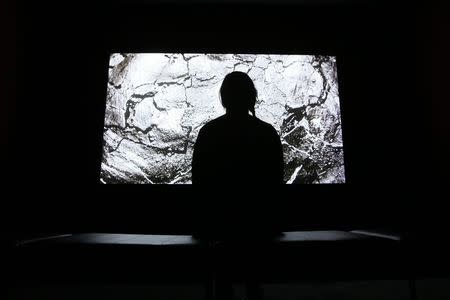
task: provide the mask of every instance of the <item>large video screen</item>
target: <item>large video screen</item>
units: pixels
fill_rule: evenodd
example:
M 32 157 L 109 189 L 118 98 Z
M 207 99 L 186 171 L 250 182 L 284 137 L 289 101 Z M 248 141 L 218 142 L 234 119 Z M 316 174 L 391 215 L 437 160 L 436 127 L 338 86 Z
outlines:
M 233 71 L 246 72 L 254 82 L 258 95 L 255 110 L 257 117 L 273 126 L 279 134 L 283 147 L 284 165 L 284 183 L 291 184 L 345 183 L 345 177 L 340 102 L 338 88 L 336 58 L 332 56 L 305 55 L 169 53 L 115 53 L 110 56 L 103 138 L 103 154 L 100 177 L 101 183 L 160 184 L 190 184 L 193 148 L 199 131 L 205 123 L 226 113 L 220 101 L 219 90 L 225 75 Z

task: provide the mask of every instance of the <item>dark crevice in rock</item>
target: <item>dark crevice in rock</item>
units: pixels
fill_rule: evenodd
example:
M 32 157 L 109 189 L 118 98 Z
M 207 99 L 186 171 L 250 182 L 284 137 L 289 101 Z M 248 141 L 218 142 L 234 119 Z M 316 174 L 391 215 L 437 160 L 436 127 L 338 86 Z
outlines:
M 235 71 L 237 66 L 242 65 L 248 66 L 247 65 L 241 62 L 236 62 L 238 63 L 234 63 L 233 66 L 233 71 Z
M 254 63 L 255 59 L 256 61 L 256 56 L 252 56 L 248 57 L 250 56 L 243 57 L 239 55 L 233 55 L 234 59 L 238 60 L 244 63 L 244 64 L 247 63 Z
M 156 92 L 151 91 L 144 94 L 132 94 L 130 99 L 126 102 L 126 109 L 124 114 L 125 122 L 125 128 L 132 128 L 137 130 L 146 134 L 152 129 L 152 126 L 149 127 L 144 130 L 143 130 L 136 126 L 130 124 L 129 121 L 130 115 L 135 116 L 135 108 L 137 104 L 141 103 L 144 99 L 153 97 L 155 96 L 157 92 Z M 155 103 L 154 99 L 153 98 L 153 102 L 156 108 L 158 109 L 158 108 Z M 132 99 L 139 99 L 139 101 L 135 101 Z
M 116 89 L 121 89 L 122 85 L 123 84 L 114 85 L 114 83 L 113 82 L 109 82 L 107 83 Z
M 279 87 L 275 85 L 275 87 L 283 96 L 287 96 L 286 95 L 280 88 L 277 88 Z
M 286 68 L 291 67 L 289 66 L 296 64 L 294 63 L 299 63 L 299 61 L 295 60 L 297 61 L 294 61 L 286 65 L 285 66 L 284 62 L 280 62 L 283 64 L 283 68 Z
M 224 61 L 224 59 L 223 55 L 215 54 L 207 54 L 207 55 L 210 59 L 220 61 Z
M 167 109 L 160 107 L 158 105 L 155 100 L 154 98 L 153 100 L 153 104 L 155 108 L 159 111 L 167 111 Z
M 190 86 L 187 87 L 184 85 L 184 93 L 185 101 L 187 108 L 192 107 L 192 105 L 189 101 L 187 95 L 187 89 L 190 88 L 191 85 L 192 86 L 192 80 L 191 78 L 190 85 Z
M 186 77 L 190 76 L 189 75 L 188 71 L 187 73 L 182 74 L 173 76 L 172 78 L 174 79 L 178 79 Z
M 190 57 L 186 57 L 186 55 L 185 54 L 181 54 L 181 55 L 183 59 L 186 63 L 187 68 L 188 72 L 187 71 L 187 76 L 190 76 L 191 73 L 190 68 L 189 62 L 192 58 L 200 56 L 198 55 L 192 56 Z
M 201 56 L 202 55 L 195 55 L 188 57 L 187 58 L 185 53 L 184 55 L 183 53 L 181 54 L 184 60 L 187 61 L 191 60 L 193 58 Z
M 156 92 L 151 91 L 149 92 L 148 92 L 144 94 L 137 94 L 135 93 L 130 96 L 133 98 L 137 98 L 142 100 L 146 98 L 153 97 L 158 93 Z
M 192 76 L 188 76 L 184 79 L 184 83 L 183 83 L 185 87 L 185 88 L 189 88 L 192 87 Z M 186 81 L 189 81 L 189 85 L 186 86 Z
M 172 55 L 169 57 L 166 55 L 165 55 L 168 59 L 168 60 L 165 65 L 161 70 L 157 76 L 156 75 L 154 82 L 153 80 L 153 85 L 156 85 L 159 79 L 166 69 L 170 64 Z
M 174 85 L 185 85 L 181 82 L 182 83 L 175 81 L 160 81 L 162 82 L 157 82 L 158 87 L 159 86 L 163 86 L 163 85 L 167 86 Z
M 318 100 L 316 104 L 314 105 L 310 105 L 313 107 L 321 105 L 324 103 L 328 96 L 328 93 L 331 87 L 324 73 L 324 72 L 322 64 L 327 62 L 329 59 L 329 57 L 323 56 L 314 56 L 314 57 L 312 61 L 312 65 L 317 72 L 319 73 L 322 78 L 322 90 Z
M 133 113 L 133 117 L 135 112 L 134 109 L 134 108 L 137 103 L 133 101 L 129 100 L 126 103 L 126 109 L 124 115 L 126 127 L 128 124 L 128 119 L 130 116 L 132 110 Z
M 116 151 L 119 147 L 122 142 L 125 138 L 122 138 L 118 143 L 115 148 L 110 150 L 109 153 Z
M 217 77 L 214 75 L 213 76 L 209 78 L 205 78 L 201 79 L 202 78 L 198 78 L 196 79 L 200 82 L 206 82 L 214 79 L 215 78 Z
M 129 131 L 131 130 L 135 130 L 144 134 L 148 134 L 150 131 L 156 127 L 156 125 L 152 124 L 152 125 L 144 129 L 142 129 L 136 126 L 126 123 L 125 127 L 123 127 L 116 125 L 105 125 L 105 130 L 111 129 L 109 130 L 117 129 L 121 134 L 123 136 L 133 135 L 133 132 Z

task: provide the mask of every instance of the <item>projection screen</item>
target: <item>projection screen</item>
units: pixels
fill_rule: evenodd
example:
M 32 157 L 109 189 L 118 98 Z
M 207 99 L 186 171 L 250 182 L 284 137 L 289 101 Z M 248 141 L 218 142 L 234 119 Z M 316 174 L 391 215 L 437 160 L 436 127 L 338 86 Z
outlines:
M 246 72 L 254 82 L 258 93 L 255 112 L 258 118 L 271 124 L 278 132 L 282 143 L 284 156 L 284 182 L 288 184 L 297 183 L 313 184 L 330 183 L 345 183 L 345 175 L 340 103 L 337 77 L 336 58 L 332 56 L 303 55 L 241 54 L 153 53 L 115 53 L 110 56 L 103 138 L 103 153 L 100 176 L 100 183 L 165 184 L 191 184 L 191 163 L 194 144 L 200 128 L 207 122 L 225 113 L 220 101 L 219 89 L 225 75 L 235 70 Z

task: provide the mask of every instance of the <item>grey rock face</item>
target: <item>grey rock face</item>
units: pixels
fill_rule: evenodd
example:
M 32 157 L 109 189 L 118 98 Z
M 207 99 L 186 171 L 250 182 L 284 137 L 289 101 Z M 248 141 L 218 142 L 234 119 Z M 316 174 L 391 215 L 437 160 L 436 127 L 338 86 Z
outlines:
M 287 55 L 191 54 L 115 54 L 110 56 L 109 74 L 104 129 L 103 158 L 101 168 L 101 183 L 131 183 L 178 184 L 191 182 L 191 162 L 194 144 L 200 128 L 209 121 L 225 113 L 220 102 L 219 89 L 225 75 L 234 70 L 246 72 L 253 80 L 258 92 L 256 116 L 273 125 L 280 135 L 283 146 L 285 166 L 285 183 L 345 183 L 341 121 L 335 57 L 325 56 Z

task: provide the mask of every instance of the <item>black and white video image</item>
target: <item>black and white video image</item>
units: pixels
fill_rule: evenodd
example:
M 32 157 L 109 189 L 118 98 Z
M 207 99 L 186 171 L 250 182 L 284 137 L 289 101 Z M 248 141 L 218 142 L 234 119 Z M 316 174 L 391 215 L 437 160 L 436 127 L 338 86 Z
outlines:
M 191 184 L 191 167 L 193 148 L 200 128 L 207 122 L 224 114 L 219 95 L 219 90 L 225 75 L 233 71 L 244 71 L 253 80 L 258 93 L 255 111 L 258 118 L 271 124 L 277 131 L 282 142 L 284 158 L 284 183 L 291 184 L 345 183 L 345 179 L 341 116 L 337 77 L 336 60 L 334 56 L 297 55 L 161 53 L 115 53 L 110 56 L 104 127 L 103 154 L 100 179 L 102 183 L 160 184 Z

